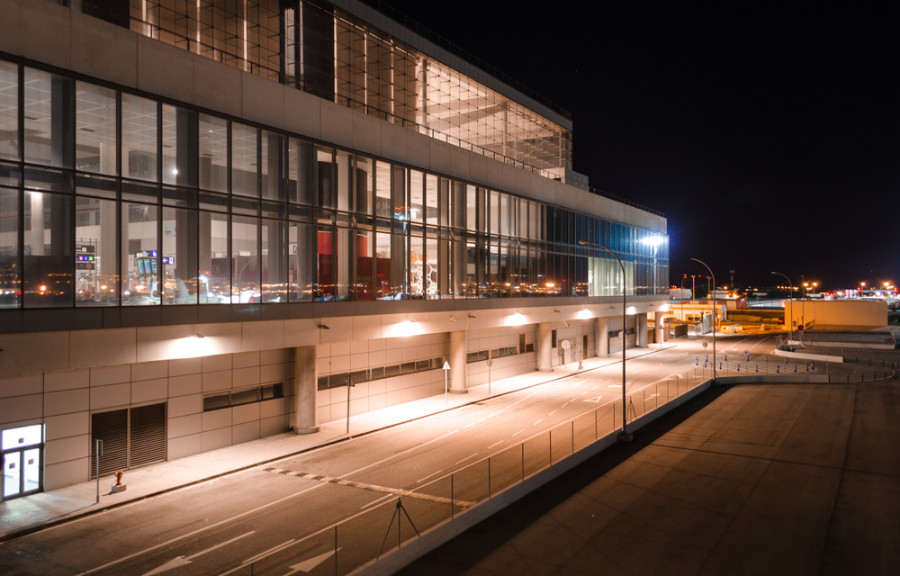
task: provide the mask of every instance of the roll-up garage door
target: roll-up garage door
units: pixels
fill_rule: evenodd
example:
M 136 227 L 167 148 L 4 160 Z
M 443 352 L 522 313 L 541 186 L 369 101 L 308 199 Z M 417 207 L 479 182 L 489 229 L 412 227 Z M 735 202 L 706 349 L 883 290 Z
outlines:
M 99 461 L 99 471 L 101 476 L 113 472 L 166 460 L 166 407 L 165 403 L 92 414 L 92 440 L 102 440 L 102 450 Z M 96 442 L 91 442 L 91 478 L 95 477 L 96 467 Z
M 91 470 L 91 478 L 96 477 L 96 461 L 97 456 L 96 452 L 97 440 L 102 441 L 99 463 L 99 472 L 101 476 L 127 467 L 127 429 L 128 409 L 92 414 Z
M 161 403 L 131 409 L 130 436 L 130 455 L 129 468 L 166 460 L 166 436 L 165 432 L 166 412 L 166 407 L 165 403 Z

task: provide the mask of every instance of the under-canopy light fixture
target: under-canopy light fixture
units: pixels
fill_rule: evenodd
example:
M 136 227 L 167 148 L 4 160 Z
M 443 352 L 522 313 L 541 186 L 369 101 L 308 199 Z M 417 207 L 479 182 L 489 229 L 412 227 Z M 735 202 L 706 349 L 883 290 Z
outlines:
M 206 337 L 198 332 L 194 332 L 191 336 L 193 338 L 198 339 L 202 339 Z
M 469 313 L 468 316 L 468 318 L 477 318 L 477 316 L 473 314 Z
M 316 326 L 320 329 L 323 329 L 328 330 L 331 328 L 323 323 L 320 323 Z

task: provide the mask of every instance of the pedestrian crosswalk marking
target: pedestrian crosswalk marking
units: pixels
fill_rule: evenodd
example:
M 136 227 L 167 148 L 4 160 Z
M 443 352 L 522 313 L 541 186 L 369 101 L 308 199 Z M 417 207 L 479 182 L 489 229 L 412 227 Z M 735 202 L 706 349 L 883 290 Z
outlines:
M 357 488 L 381 493 L 390 494 L 400 497 L 409 497 L 433 502 L 449 504 L 462 508 L 473 506 L 474 502 L 457 499 L 452 500 L 446 497 L 394 488 L 367 483 L 321 475 L 283 469 L 275 467 L 266 467 L 264 471 L 274 473 L 344 486 Z

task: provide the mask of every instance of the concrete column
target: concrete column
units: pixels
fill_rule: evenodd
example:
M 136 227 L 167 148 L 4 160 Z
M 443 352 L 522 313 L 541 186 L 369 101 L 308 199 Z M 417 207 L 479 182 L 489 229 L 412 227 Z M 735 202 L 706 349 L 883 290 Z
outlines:
M 318 432 L 319 428 L 317 418 L 317 387 L 318 383 L 317 370 L 317 345 L 297 347 L 294 350 L 294 411 L 292 419 L 292 430 L 298 434 L 308 434 Z
M 466 331 L 454 331 L 450 333 L 450 357 L 449 362 L 451 367 L 449 376 L 448 391 L 452 393 L 460 394 L 467 393 L 467 363 L 466 340 Z
M 665 328 L 663 320 L 663 312 L 655 312 L 654 315 L 655 322 L 656 340 L 657 343 L 662 344 L 665 339 Z
M 608 318 L 597 318 L 595 327 L 596 335 L 596 354 L 598 357 L 605 358 L 609 356 L 609 339 Z
M 636 316 L 636 343 L 639 348 L 648 348 L 648 322 L 646 313 L 638 313 Z
M 539 349 L 538 350 L 538 371 L 548 372 L 552 371 L 552 332 L 550 323 L 540 323 L 538 326 L 539 331 L 538 338 Z

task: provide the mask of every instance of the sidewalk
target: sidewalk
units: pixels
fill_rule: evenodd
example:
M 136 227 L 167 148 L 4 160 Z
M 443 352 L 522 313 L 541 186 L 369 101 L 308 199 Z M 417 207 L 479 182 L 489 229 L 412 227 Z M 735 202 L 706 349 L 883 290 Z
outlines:
M 123 479 L 127 487 L 124 492 L 110 493 L 116 479 L 111 475 L 101 477 L 99 484 L 99 504 L 97 500 L 98 484 L 93 480 L 46 492 L 0 502 L 0 542 L 34 531 L 55 523 L 90 514 L 272 461 L 437 413 L 484 400 L 489 397 L 487 384 L 469 388 L 468 393 L 441 395 L 351 417 L 349 436 L 345 419 L 322 424 L 318 433 L 300 436 L 290 432 L 174 460 L 126 471 Z M 578 371 L 576 363 L 556 367 L 553 372 L 533 372 L 490 383 L 490 398 L 573 375 Z M 583 362 L 583 371 L 621 363 L 621 354 L 605 358 L 590 358 Z M 660 347 L 628 349 L 628 359 L 658 352 Z

